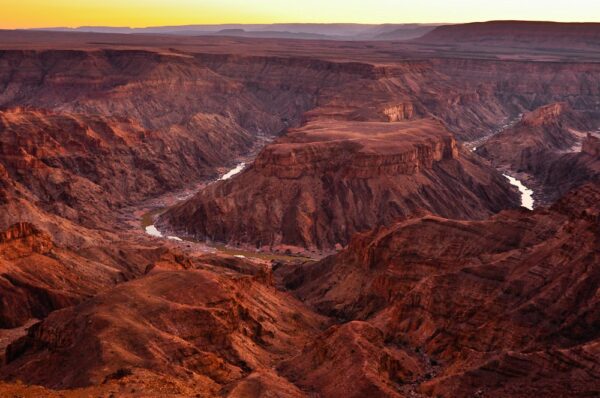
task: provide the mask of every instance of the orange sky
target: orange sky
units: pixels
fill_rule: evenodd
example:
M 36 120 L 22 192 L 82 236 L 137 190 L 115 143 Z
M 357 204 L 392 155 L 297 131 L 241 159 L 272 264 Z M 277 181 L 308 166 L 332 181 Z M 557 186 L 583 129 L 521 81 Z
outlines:
M 368 0 L 311 0 L 293 1 L 271 0 L 73 0 L 0 0 L 0 28 L 11 28 L 66 26 L 73 27 L 85 25 L 124 26 L 138 27 L 149 26 L 195 24 L 302 22 L 348 22 L 367 23 L 458 22 L 479 21 L 495 19 L 515 19 L 600 22 L 600 0 L 497 0 L 493 2 L 481 0 Z

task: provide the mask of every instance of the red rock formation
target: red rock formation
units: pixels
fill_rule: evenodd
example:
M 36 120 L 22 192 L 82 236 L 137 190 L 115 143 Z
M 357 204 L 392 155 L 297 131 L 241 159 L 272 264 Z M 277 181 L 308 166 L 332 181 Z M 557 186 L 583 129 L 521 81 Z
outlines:
M 368 323 L 355 321 L 338 326 L 331 327 L 311 343 L 305 347 L 302 353 L 281 364 L 280 369 L 291 381 L 305 389 L 316 391 L 322 397 L 404 397 L 399 391 L 400 384 L 413 382 L 422 372 L 424 367 L 417 356 L 412 353 L 408 353 L 394 346 L 387 346 L 382 332 Z
M 47 319 L 31 328 L 27 336 L 9 346 L 7 352 L 7 364 L 1 371 L 4 379 L 18 378 L 28 383 L 62 388 L 96 385 L 112 379 L 127 378 L 130 386 L 151 385 L 148 381 L 153 377 L 175 381 L 210 396 L 222 391 L 244 389 L 238 383 L 251 376 L 255 383 L 277 379 L 270 369 L 279 356 L 292 354 L 313 336 L 324 319 L 312 313 L 292 298 L 247 277 L 228 278 L 208 271 L 172 271 L 154 273 L 142 279 L 122 285 L 81 305 L 53 313 Z M 297 388 L 279 378 L 279 388 L 293 390 Z
M 215 184 L 189 201 L 170 210 L 161 219 L 162 226 L 197 238 L 260 246 L 289 245 L 311 248 L 332 248 L 337 244 L 345 245 L 353 234 L 426 210 L 449 217 L 464 218 L 481 218 L 515 204 L 516 198 L 502 176 L 467 154 L 460 154 L 453 136 L 438 122 L 430 119 L 403 123 L 367 123 L 313 122 L 288 134 L 263 150 L 251 167 L 235 179 Z
M 49 235 L 28 223 L 18 223 L 0 234 L 0 320 L 0 328 L 13 328 L 21 325 L 31 318 L 43 318 L 54 310 L 73 305 L 121 282 L 143 275 L 158 264 L 167 263 L 173 266 L 179 266 L 184 260 L 165 249 L 146 246 L 129 242 L 121 242 L 110 245 L 106 242 L 100 242 L 83 250 L 76 251 L 56 246 Z
M 588 133 L 582 144 L 582 148 L 581 152 L 592 157 L 596 158 L 600 157 L 600 138 Z
M 477 153 L 489 159 L 498 167 L 530 174 L 534 181 L 530 182 L 538 187 L 539 201 L 550 203 L 575 187 L 600 178 L 600 169 L 597 160 L 598 156 L 594 156 L 593 143 L 595 137 L 588 133 L 597 129 L 598 117 L 594 114 L 575 111 L 565 103 L 557 103 L 544 106 L 524 115 L 521 121 L 509 128 L 495 135 L 477 149 Z M 584 138 L 587 133 L 589 138 Z
M 589 131 L 595 130 L 596 124 L 592 115 L 574 111 L 566 103 L 556 103 L 541 107 L 532 112 L 525 114 L 520 121 L 513 126 L 493 136 L 483 145 L 477 149 L 478 153 L 487 158 L 500 167 L 507 167 L 513 170 L 535 173 L 544 168 L 543 163 L 548 161 L 557 154 L 569 150 L 582 140 L 582 135 Z
M 212 168 L 225 162 L 236 154 L 248 149 L 252 139 L 248 136 L 228 137 L 223 133 L 219 139 L 219 143 L 211 143 L 211 139 L 189 136 L 174 132 L 146 131 L 132 120 L 18 109 L 0 112 L 0 158 L 8 177 L 20 184 L 36 197 L 37 203 L 46 210 L 79 223 L 97 227 L 107 220 L 112 210 L 127 203 L 140 200 L 167 190 L 171 190 L 213 173 Z M 215 145 L 231 149 L 223 149 L 218 156 L 210 154 Z
M 356 238 L 346 251 L 321 262 L 288 272 L 283 267 L 279 272 L 299 297 L 322 312 L 346 319 L 363 319 L 380 328 L 388 341 L 421 348 L 441 366 L 431 381 L 417 383 L 416 390 L 429 394 L 447 396 L 512 396 L 592 394 L 600 388 L 598 381 L 598 323 L 600 319 L 598 303 L 600 210 L 600 184 L 583 186 L 549 208 L 528 212 L 523 210 L 502 212 L 488 220 L 475 222 L 455 221 L 430 216 L 406 221 Z
M 595 136 L 590 135 L 583 141 L 581 152 L 563 154 L 549 159 L 541 170 L 535 177 L 540 183 L 546 196 L 552 200 L 564 194 L 574 187 L 579 186 L 591 181 L 600 181 L 600 157 L 597 150 L 598 140 Z

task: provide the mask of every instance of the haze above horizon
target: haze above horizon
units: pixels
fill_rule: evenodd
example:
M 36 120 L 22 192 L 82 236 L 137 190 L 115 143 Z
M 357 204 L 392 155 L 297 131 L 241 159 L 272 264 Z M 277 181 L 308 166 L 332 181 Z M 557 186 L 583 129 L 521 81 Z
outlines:
M 505 19 L 518 20 L 538 20 L 566 22 L 600 22 L 600 4 L 595 0 L 573 0 L 567 3 L 557 0 L 544 1 L 538 0 L 523 1 L 517 0 L 497 1 L 493 4 L 476 0 L 462 0 L 451 2 L 440 0 L 409 1 L 385 0 L 372 0 L 367 4 L 360 0 L 305 0 L 301 3 L 294 1 L 262 0 L 250 2 L 242 0 L 59 0 L 4 0 L 3 11 L 0 17 L 0 28 L 8 29 L 54 27 L 102 26 L 121 27 L 137 27 L 236 23 L 245 24 L 296 23 L 361 23 L 370 24 L 393 23 L 455 23 Z

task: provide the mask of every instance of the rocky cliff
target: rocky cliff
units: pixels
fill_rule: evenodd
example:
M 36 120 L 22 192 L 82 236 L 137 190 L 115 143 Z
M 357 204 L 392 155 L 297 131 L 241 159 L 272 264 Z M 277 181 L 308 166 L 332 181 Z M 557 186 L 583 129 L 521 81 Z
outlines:
M 582 144 L 582 148 L 581 152 L 589 156 L 596 158 L 600 157 L 600 138 L 589 133 L 588 133 Z
M 493 136 L 477 149 L 477 153 L 490 160 L 498 167 L 528 174 L 539 192 L 539 201 L 549 203 L 563 195 L 571 189 L 587 182 L 598 178 L 597 156 L 594 156 L 593 143 L 596 138 L 591 132 L 595 132 L 600 122 L 597 113 L 575 111 L 567 103 L 553 103 L 524 114 L 521 120 L 511 127 Z
M 184 261 L 180 256 L 165 248 L 131 242 L 109 242 L 101 240 L 83 250 L 72 250 L 56 244 L 48 233 L 31 223 L 20 222 L 0 233 L 0 289 L 3 293 L 0 297 L 0 329 L 19 327 L 31 319 L 42 319 L 55 310 L 74 305 L 102 291 L 113 287 L 117 284 L 143 275 L 158 264 L 170 264 L 176 268 Z
M 234 179 L 214 184 L 189 201 L 173 208 L 161 217 L 160 226 L 183 235 L 190 235 L 196 238 L 238 244 L 248 244 L 256 247 L 286 245 L 314 249 L 330 249 L 337 245 L 346 245 L 353 234 L 426 210 L 450 217 L 465 218 L 482 218 L 503 208 L 514 206 L 517 199 L 501 175 L 466 153 L 461 154 L 453 137 L 443 125 L 433 119 L 403 123 L 367 123 L 313 122 L 288 134 L 264 149 L 250 168 Z
M 27 335 L 9 346 L 7 350 L 7 365 L 2 368 L 2 379 L 18 378 L 28 383 L 57 388 L 69 388 L 126 382 L 146 394 L 198 395 L 204 397 L 219 395 L 244 396 L 254 388 L 261 388 L 286 396 L 303 396 L 299 389 L 273 372 L 274 362 L 295 352 L 314 336 L 325 319 L 287 295 L 247 277 L 238 274 L 228 277 L 204 270 L 154 272 L 143 279 L 126 284 L 77 306 L 54 313 L 45 320 L 30 328 Z
M 400 385 L 409 385 L 413 392 L 446 396 L 470 396 L 474 394 L 489 396 L 512 396 L 590 394 L 600 388 L 595 370 L 598 363 L 598 301 L 600 208 L 599 204 L 600 186 L 591 184 L 573 192 L 550 208 L 528 212 L 523 210 L 503 212 L 485 221 L 455 221 L 429 216 L 406 221 L 356 237 L 348 249 L 319 263 L 299 269 L 279 269 L 288 288 L 293 289 L 300 298 L 321 312 L 345 320 L 360 319 L 376 326 L 384 333 L 386 342 L 406 351 L 419 350 L 435 365 L 427 377 L 416 382 L 405 377 Z M 378 380 L 383 382 L 388 376 L 384 373 Z M 580 369 L 592 370 L 581 373 Z
M 535 175 L 536 179 L 541 182 L 541 185 L 546 196 L 553 199 L 563 195 L 571 189 L 591 181 L 600 181 L 600 153 L 598 150 L 598 133 L 593 134 L 588 134 L 581 144 L 581 152 L 575 152 L 562 154 L 553 158 L 552 161 L 546 162 L 540 172 Z
M 538 108 L 534 111 L 525 113 L 515 125 L 490 138 L 486 143 L 477 149 L 478 153 L 491 160 L 496 165 L 514 170 L 534 173 L 543 167 L 542 163 L 559 154 L 568 151 L 576 152 L 587 132 L 596 130 L 596 118 L 591 114 L 575 111 L 565 103 L 555 103 Z

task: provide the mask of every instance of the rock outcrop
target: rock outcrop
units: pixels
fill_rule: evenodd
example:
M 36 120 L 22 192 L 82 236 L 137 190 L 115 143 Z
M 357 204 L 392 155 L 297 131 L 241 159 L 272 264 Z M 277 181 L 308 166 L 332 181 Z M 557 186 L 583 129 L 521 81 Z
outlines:
M 540 172 L 535 175 L 536 180 L 539 181 L 544 193 L 546 197 L 552 200 L 563 195 L 573 188 L 584 184 L 591 181 L 600 181 L 600 155 L 597 149 L 599 140 L 597 136 L 589 134 L 582 142 L 582 148 L 580 152 L 562 154 L 547 162 Z
M 252 140 L 250 136 L 242 134 L 230 138 L 224 132 L 217 143 L 211 143 L 211 139 L 183 135 L 175 132 L 148 131 L 132 120 L 16 108 L 0 112 L 0 159 L 9 178 L 29 191 L 36 199 L 36 204 L 44 210 L 83 225 L 97 227 L 110 225 L 111 212 L 126 204 L 136 202 L 153 195 L 178 188 L 215 172 L 211 169 L 250 147 Z M 210 154 L 223 147 L 218 156 Z
M 170 209 L 160 220 L 161 227 L 174 230 L 177 234 L 230 243 L 263 246 L 291 245 L 311 249 L 331 249 L 337 245 L 346 245 L 353 233 L 392 223 L 397 218 L 410 216 L 425 210 L 448 217 L 463 218 L 483 218 L 504 208 L 515 206 L 517 198 L 502 176 L 467 153 L 461 154 L 453 137 L 443 125 L 433 119 L 399 123 L 369 123 L 313 122 L 293 131 L 264 149 L 251 167 L 234 179 L 214 184 L 187 202 Z
M 0 328 L 14 328 L 22 325 L 32 318 L 41 319 L 53 311 L 76 304 L 102 291 L 113 287 L 117 284 L 143 275 L 158 264 L 171 264 L 174 268 L 184 261 L 165 248 L 159 248 L 131 242 L 118 242 L 111 245 L 101 241 L 96 245 L 77 251 L 57 246 L 48 233 L 29 223 L 24 222 L 13 225 L 0 234 Z
M 581 152 L 591 157 L 596 158 L 600 157 L 600 138 L 590 133 L 588 133 L 582 144 L 582 148 Z
M 304 389 L 316 391 L 322 397 L 389 397 L 400 398 L 405 396 L 399 391 L 402 384 L 414 382 L 424 372 L 425 366 L 418 355 L 412 352 L 407 352 L 393 345 L 388 345 L 381 330 L 366 322 L 355 321 L 331 327 L 306 346 L 300 354 L 282 363 L 278 369 L 292 381 Z
M 291 355 L 311 339 L 322 326 L 324 318 L 311 312 L 291 297 L 248 277 L 223 277 L 211 271 L 156 271 L 142 279 L 125 284 L 75 307 L 56 312 L 30 329 L 27 335 L 9 346 L 7 350 L 7 365 L 2 368 L 2 379 L 20 379 L 28 383 L 55 388 L 87 387 L 126 378 L 128 385 L 148 394 L 166 393 L 188 395 L 193 391 L 207 397 L 238 391 L 231 396 L 238 396 L 244 388 L 240 383 L 257 383 L 268 389 L 274 384 L 281 390 L 298 391 L 296 387 L 276 375 L 272 370 L 274 362 L 284 355 Z M 153 390 L 153 380 L 162 381 L 164 390 Z
M 551 158 L 570 150 L 577 151 L 576 147 L 581 145 L 585 133 L 596 130 L 596 123 L 592 115 L 574 111 L 565 103 L 556 103 L 541 107 L 532 112 L 527 113 L 513 126 L 493 136 L 483 145 L 476 149 L 478 153 L 489 159 L 496 165 L 500 167 L 507 167 L 513 170 L 535 173 L 544 168 L 544 162 L 549 162 Z
M 550 203 L 574 188 L 585 183 L 600 178 L 597 153 L 594 149 L 594 143 L 597 138 L 591 132 L 596 132 L 599 121 L 597 114 L 574 111 L 567 103 L 556 103 L 541 107 L 532 112 L 527 113 L 513 126 L 493 136 L 477 149 L 477 153 L 490 160 L 497 167 L 529 175 L 539 192 L 538 200 L 543 203 Z
M 360 319 L 382 329 L 387 343 L 394 342 L 399 347 L 418 349 L 440 367 L 426 379 L 412 385 L 413 390 L 428 394 L 447 396 L 513 396 L 591 394 L 598 391 L 598 358 L 600 313 L 598 306 L 600 207 L 600 185 L 591 183 L 571 193 L 551 207 L 530 212 L 523 210 L 505 211 L 485 221 L 454 221 L 431 216 L 410 220 L 357 237 L 346 250 L 321 262 L 298 269 L 281 268 L 278 272 L 289 288 L 294 290 L 297 296 L 321 312 L 345 320 Z

